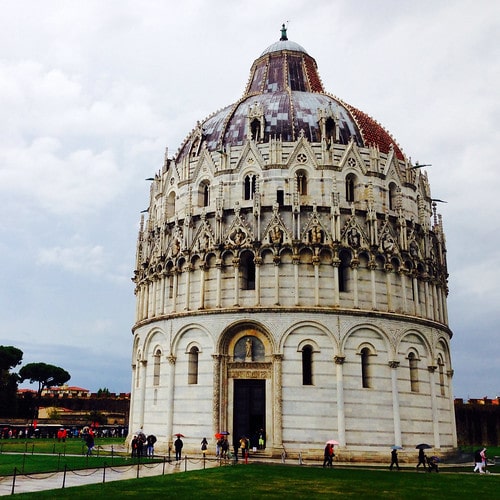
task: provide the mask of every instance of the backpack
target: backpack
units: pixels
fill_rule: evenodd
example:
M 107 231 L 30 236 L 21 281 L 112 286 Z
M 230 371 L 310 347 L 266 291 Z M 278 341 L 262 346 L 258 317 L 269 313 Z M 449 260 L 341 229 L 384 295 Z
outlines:
M 477 463 L 482 462 L 482 458 L 480 452 L 480 450 L 476 450 L 474 454 L 474 461 Z

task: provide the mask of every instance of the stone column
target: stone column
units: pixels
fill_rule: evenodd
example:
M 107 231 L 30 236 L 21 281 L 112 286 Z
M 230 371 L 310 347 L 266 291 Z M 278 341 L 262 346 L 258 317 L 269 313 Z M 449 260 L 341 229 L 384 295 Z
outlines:
M 173 440 L 173 418 L 174 414 L 175 378 L 175 370 L 176 356 L 172 355 L 168 355 L 167 359 L 169 363 L 169 371 L 167 393 L 167 400 L 166 404 L 167 412 L 167 426 L 166 433 L 168 441 L 167 443 L 169 450 L 172 446 Z
M 185 296 L 185 305 L 184 309 L 189 311 L 190 307 L 190 298 L 191 280 L 192 266 L 189 264 L 185 266 L 185 268 L 184 273 L 186 277 Z
M 217 280 L 216 305 L 217 308 L 221 308 L 222 304 L 221 305 L 222 297 L 222 286 L 221 288 L 222 280 L 222 261 L 219 259 L 216 260 Z
M 421 315 L 420 309 L 419 292 L 419 285 L 418 280 L 416 274 L 414 274 L 412 278 L 413 280 L 414 301 L 414 313 L 417 317 Z
M 139 360 L 140 380 L 140 388 L 139 411 L 139 427 L 143 429 L 144 423 L 144 414 L 145 402 L 146 380 L 146 374 L 147 360 Z
M 337 390 L 337 410 L 338 432 L 338 439 L 341 446 L 346 446 L 345 423 L 344 391 L 343 370 L 343 365 L 345 361 L 345 356 L 335 356 L 334 359 L 336 366 Z
M 279 270 L 280 260 L 279 256 L 275 256 L 273 260 L 274 262 L 274 305 L 279 305 L 279 288 L 280 284 L 279 277 Z
M 339 307 L 340 305 L 339 279 L 339 268 L 340 262 L 338 259 L 334 259 L 332 263 L 334 274 L 334 281 L 333 286 L 334 284 L 333 297 L 333 306 L 335 307 Z
M 159 310 L 161 315 L 165 314 L 165 301 L 166 283 L 166 279 L 164 274 L 162 274 L 160 280 L 160 305 Z
M 239 306 L 239 292 L 240 288 L 239 279 L 239 268 L 240 260 L 239 258 L 235 258 L 232 260 L 234 272 L 234 300 L 233 305 L 235 306 Z
M 387 301 L 387 308 L 388 312 L 392 312 L 394 311 L 392 298 L 393 293 L 392 292 L 392 272 L 393 268 L 392 264 L 385 264 L 386 279 Z
M 255 306 L 259 306 L 261 302 L 261 272 L 262 258 L 256 256 L 254 260 L 255 264 Z
M 178 276 L 179 272 L 176 268 L 173 272 L 173 287 L 172 306 L 171 311 L 176 313 L 177 302 L 178 282 Z
M 274 403 L 273 414 L 273 445 L 275 449 L 281 453 L 283 445 L 282 428 L 282 415 L 283 411 L 282 404 L 282 354 L 273 354 L 273 391 L 274 395 L 273 399 Z
M 359 261 L 356 259 L 352 259 L 351 264 L 352 271 L 353 277 L 353 307 L 355 308 L 359 308 L 358 286 L 358 269 Z
M 403 313 L 407 313 L 407 300 L 406 279 L 406 271 L 402 270 L 400 270 L 400 276 L 401 290 L 403 302 Z
M 375 273 L 376 271 L 376 267 L 377 267 L 375 262 L 370 262 L 369 266 L 370 270 L 371 286 L 372 308 L 373 310 L 377 310 L 377 300 L 376 281 L 376 277 Z
M 212 404 L 213 409 L 212 418 L 213 432 L 214 434 L 221 431 L 220 422 L 220 406 L 221 372 L 221 360 L 222 356 L 218 354 L 212 355 L 213 361 L 213 406 Z
M 428 366 L 430 389 L 431 404 L 432 414 L 433 427 L 434 439 L 434 448 L 440 448 L 440 442 L 439 419 L 439 414 L 437 406 L 436 392 L 435 373 L 438 366 L 432 365 Z
M 318 257 L 313 257 L 314 274 L 315 286 L 315 306 L 319 306 L 320 305 L 320 301 L 319 288 L 320 287 L 319 280 L 319 269 L 320 261 Z
M 294 276 L 295 298 L 295 305 L 298 306 L 300 302 L 299 297 L 299 266 L 300 262 L 298 256 L 294 256 L 293 258 L 292 256 L 292 261 L 294 268 Z
M 397 369 L 399 365 L 399 361 L 389 361 L 389 365 L 391 369 L 391 379 L 392 393 L 393 409 L 394 431 L 394 445 L 398 446 L 402 446 L 401 425 L 400 413 L 399 398 L 399 393 L 397 383 Z
M 205 264 L 201 264 L 199 268 L 200 270 L 200 276 L 199 297 L 199 304 L 198 308 L 200 309 L 204 309 L 205 307 L 205 276 L 207 267 Z

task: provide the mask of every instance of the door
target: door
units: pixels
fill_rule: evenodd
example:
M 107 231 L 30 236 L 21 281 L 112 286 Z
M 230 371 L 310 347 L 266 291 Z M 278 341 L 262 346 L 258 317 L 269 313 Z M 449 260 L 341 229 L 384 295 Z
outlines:
M 243 435 L 250 440 L 250 447 L 258 447 L 259 434 L 262 433 L 265 440 L 265 380 L 245 379 L 234 379 L 234 386 L 233 430 L 233 439 L 235 446 Z

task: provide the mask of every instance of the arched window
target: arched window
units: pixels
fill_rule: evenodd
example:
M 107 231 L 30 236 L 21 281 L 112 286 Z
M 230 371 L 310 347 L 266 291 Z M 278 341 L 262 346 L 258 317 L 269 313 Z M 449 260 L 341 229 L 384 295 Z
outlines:
M 210 204 L 210 185 L 208 181 L 205 181 L 200 184 L 198 191 L 198 205 L 204 207 L 208 207 Z
M 251 136 L 253 141 L 259 141 L 261 137 L 261 123 L 259 119 L 255 118 L 251 123 L 250 127 L 251 129 Z
M 396 206 L 397 204 L 398 187 L 395 183 L 391 182 L 389 186 L 388 197 L 389 195 L 389 209 L 391 210 L 395 210 L 399 207 Z
M 438 360 L 439 379 L 440 391 L 441 396 L 445 396 L 445 384 L 444 369 L 444 365 L 443 361 L 440 357 Z
M 253 254 L 250 252 L 245 252 L 241 254 L 240 261 L 241 285 L 243 290 L 255 290 L 255 266 Z
M 349 202 L 354 202 L 355 200 L 355 182 L 356 178 L 354 174 L 348 174 L 345 181 L 345 193 L 346 201 Z
M 333 119 L 334 118 L 328 117 L 325 123 L 325 130 L 326 138 L 332 141 L 333 143 L 335 140 L 335 123 Z
M 246 200 L 250 200 L 254 198 L 254 196 L 256 188 L 256 176 L 252 174 L 248 174 L 250 175 L 245 176 L 244 183 L 244 199 Z
M 160 372 L 161 356 L 161 352 L 158 348 L 155 353 L 154 356 L 153 377 L 153 385 L 157 386 L 158 385 L 160 384 Z
M 311 345 L 305 345 L 302 350 L 302 373 L 303 385 L 313 385 L 312 376 L 312 357 L 313 349 Z
M 307 195 L 308 193 L 307 179 L 307 175 L 305 171 L 301 170 L 298 170 L 295 176 L 296 179 L 297 191 L 299 195 Z
M 167 198 L 166 213 L 166 217 L 169 218 L 173 217 L 175 214 L 175 204 L 176 196 L 175 192 L 171 192 L 168 196 Z
M 199 352 L 198 347 L 194 346 L 189 350 L 188 359 L 188 384 L 198 384 L 198 364 Z
M 371 352 L 368 347 L 363 347 L 360 352 L 361 360 L 361 366 L 362 388 L 372 388 L 371 371 L 371 367 L 370 360 Z
M 282 189 L 278 189 L 276 193 L 276 200 L 277 204 L 281 207 L 284 205 L 284 190 Z
M 410 386 L 411 392 L 419 392 L 419 388 L 418 365 L 418 358 L 414 352 L 410 352 L 408 355 L 409 367 L 410 382 Z

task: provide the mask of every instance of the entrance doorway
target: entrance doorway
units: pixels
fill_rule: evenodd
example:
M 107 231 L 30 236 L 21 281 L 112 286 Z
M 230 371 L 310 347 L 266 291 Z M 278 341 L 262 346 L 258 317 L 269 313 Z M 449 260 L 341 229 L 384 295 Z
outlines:
M 266 439 L 265 424 L 265 413 L 266 409 L 265 400 L 266 393 L 265 388 L 265 380 L 249 379 L 234 379 L 234 397 L 233 420 L 233 431 L 234 445 L 243 436 L 247 437 L 250 441 L 250 447 L 258 447 L 258 441 L 259 433 L 263 431 L 264 440 Z

